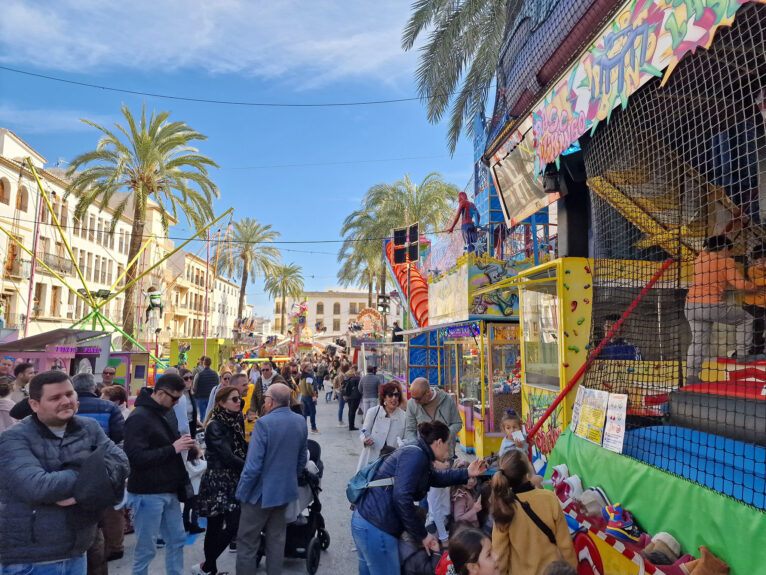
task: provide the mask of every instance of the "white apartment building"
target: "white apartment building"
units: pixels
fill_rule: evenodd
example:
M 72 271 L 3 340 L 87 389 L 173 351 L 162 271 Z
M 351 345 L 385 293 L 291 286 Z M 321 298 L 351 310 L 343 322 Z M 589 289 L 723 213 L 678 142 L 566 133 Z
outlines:
M 206 263 L 205 259 L 188 251 L 181 250 L 168 259 L 167 272 L 168 281 L 165 288 L 166 306 L 171 309 L 172 319 L 169 326 L 173 337 L 202 337 L 205 324 L 205 285 Z M 213 274 L 211 265 L 208 283 L 208 337 L 234 338 L 234 326 L 237 316 L 239 297 L 239 285 L 229 280 Z
M 10 130 L 0 128 L 0 224 L 29 249 L 33 249 L 36 223 L 39 227 L 37 255 L 75 290 L 83 288 L 74 266 L 33 177 L 24 159 L 30 157 L 72 249 L 72 255 L 83 273 L 89 290 L 109 289 L 125 268 L 132 220 L 125 215 L 118 221 L 114 235 L 107 234 L 113 211 L 109 206 L 102 212 L 94 205 L 80 222 L 72 216 L 76 199 L 62 200 L 67 184 L 60 170 L 45 170 L 46 159 Z M 57 279 L 42 265 L 36 265 L 34 283 L 30 293 L 31 257 L 4 233 L 0 233 L 0 256 L 3 262 L 0 290 L 6 327 L 22 328 L 29 312 L 29 335 L 69 326 L 89 313 L 90 307 L 61 281 Z M 111 321 L 120 322 L 124 300 L 119 296 L 102 310 Z M 123 286 L 122 281 L 114 291 Z
M 304 292 L 299 299 L 287 298 L 286 303 L 285 323 L 286 323 L 285 333 L 291 326 L 289 315 L 293 305 L 300 302 L 307 301 L 308 307 L 308 313 L 307 325 L 319 340 L 332 339 L 345 335 L 350 322 L 355 321 L 359 312 L 368 306 L 368 292 L 351 288 L 331 287 L 321 291 L 312 291 Z M 274 331 L 282 334 L 281 315 L 281 298 L 275 302 L 274 315 Z M 393 325 L 393 321 L 401 317 L 401 307 L 392 302 L 391 309 L 387 317 L 388 326 Z M 376 308 L 376 294 L 373 294 L 372 308 Z M 326 331 L 320 331 L 326 326 Z

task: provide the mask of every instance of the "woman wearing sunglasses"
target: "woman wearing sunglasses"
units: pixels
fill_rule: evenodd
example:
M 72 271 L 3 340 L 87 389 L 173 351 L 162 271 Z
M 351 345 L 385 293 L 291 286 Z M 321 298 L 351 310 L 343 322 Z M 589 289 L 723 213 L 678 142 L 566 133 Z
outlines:
M 379 386 L 379 398 L 378 405 L 372 407 L 367 410 L 362 427 L 363 433 L 360 437 L 364 436 L 362 440 L 364 447 L 360 455 L 357 470 L 378 458 L 383 453 L 396 449 L 398 441 L 404 437 L 406 418 L 406 412 L 401 409 L 401 388 L 398 383 L 393 381 Z
M 244 465 L 247 447 L 244 435 L 244 419 L 241 411 L 239 390 L 231 385 L 220 388 L 215 397 L 215 404 L 205 420 L 205 434 L 207 469 L 202 478 L 199 493 L 199 515 L 207 518 L 207 528 L 204 545 L 205 561 L 192 567 L 192 573 L 198 575 L 217 573 L 216 560 L 236 535 L 239 522 L 240 506 L 234 494 Z

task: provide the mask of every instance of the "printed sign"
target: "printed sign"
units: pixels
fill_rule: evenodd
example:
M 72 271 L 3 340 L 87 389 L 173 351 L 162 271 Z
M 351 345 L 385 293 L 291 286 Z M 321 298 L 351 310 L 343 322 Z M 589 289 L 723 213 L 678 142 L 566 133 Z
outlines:
M 610 394 L 609 397 L 603 441 L 602 447 L 621 454 L 625 435 L 626 417 L 628 394 Z
M 575 434 L 583 438 L 596 444 L 601 445 L 603 437 L 603 432 L 607 409 L 608 405 L 609 393 L 603 390 L 585 389 L 582 396 L 582 402 L 579 413 L 579 418 L 577 426 L 575 430 Z
M 480 334 L 479 324 L 473 323 L 468 324 L 456 326 L 452 326 L 444 328 L 444 336 L 450 338 L 474 337 Z

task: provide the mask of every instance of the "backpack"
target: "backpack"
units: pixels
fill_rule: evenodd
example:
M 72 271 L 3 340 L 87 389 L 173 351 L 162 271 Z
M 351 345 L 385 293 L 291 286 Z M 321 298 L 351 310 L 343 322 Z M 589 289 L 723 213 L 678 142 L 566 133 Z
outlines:
M 358 393 L 358 386 L 359 380 L 357 376 L 353 376 L 345 379 L 342 389 L 342 394 L 345 398 L 349 398 L 354 399 Z
M 347 498 L 351 504 L 357 504 L 361 499 L 367 488 L 378 487 L 393 486 L 395 481 L 393 477 L 383 479 L 373 480 L 375 474 L 382 463 L 387 456 L 382 456 L 359 470 L 349 481 L 347 485 L 346 492 Z

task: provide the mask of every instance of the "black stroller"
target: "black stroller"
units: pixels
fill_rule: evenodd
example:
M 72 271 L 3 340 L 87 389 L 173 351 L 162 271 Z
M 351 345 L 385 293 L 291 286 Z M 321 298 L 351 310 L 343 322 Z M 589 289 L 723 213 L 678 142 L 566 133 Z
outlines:
M 321 512 L 321 503 L 318 496 L 321 489 L 321 478 L 323 474 L 323 464 L 321 460 L 321 448 L 319 444 L 311 439 L 307 443 L 311 461 L 318 467 L 318 473 L 314 474 L 304 471 L 304 475 L 299 479 L 299 490 L 303 490 L 304 494 L 310 493 L 310 502 L 307 507 L 309 515 L 300 514 L 296 520 L 287 524 L 285 548 L 285 558 L 305 558 L 307 571 L 310 575 L 314 575 L 318 569 L 320 558 L 321 550 L 328 550 L 330 543 L 330 536 L 325 527 L 325 522 Z M 257 568 L 265 554 L 265 541 L 262 537 L 256 560 Z

